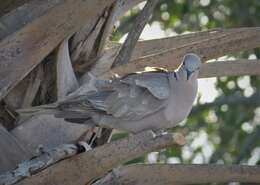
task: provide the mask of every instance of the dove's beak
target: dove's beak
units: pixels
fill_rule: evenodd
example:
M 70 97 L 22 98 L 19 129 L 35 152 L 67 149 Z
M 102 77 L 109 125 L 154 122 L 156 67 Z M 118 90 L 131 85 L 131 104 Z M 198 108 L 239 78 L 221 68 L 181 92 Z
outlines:
M 188 81 L 190 77 L 194 71 L 190 71 L 186 69 L 187 75 L 187 79 Z

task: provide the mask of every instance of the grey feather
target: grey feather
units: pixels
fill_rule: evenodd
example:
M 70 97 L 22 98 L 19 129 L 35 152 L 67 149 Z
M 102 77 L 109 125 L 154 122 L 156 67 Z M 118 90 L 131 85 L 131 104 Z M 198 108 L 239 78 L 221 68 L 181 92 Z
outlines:
M 168 73 L 166 72 L 143 72 L 145 73 L 137 74 L 132 74 L 125 77 L 121 80 L 123 82 L 131 85 L 135 85 L 148 89 L 153 95 L 159 99 L 165 99 L 169 97 L 170 91 L 168 76 Z

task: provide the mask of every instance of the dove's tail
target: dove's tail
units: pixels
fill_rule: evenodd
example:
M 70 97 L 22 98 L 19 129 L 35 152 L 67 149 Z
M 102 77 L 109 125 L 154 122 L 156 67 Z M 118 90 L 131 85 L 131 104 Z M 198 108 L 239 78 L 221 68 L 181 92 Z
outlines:
M 56 114 L 58 112 L 57 105 L 55 104 L 49 104 L 45 105 L 37 106 L 29 108 L 21 109 L 16 110 L 17 113 L 19 113 L 20 117 L 29 117 L 37 115 L 54 114 Z

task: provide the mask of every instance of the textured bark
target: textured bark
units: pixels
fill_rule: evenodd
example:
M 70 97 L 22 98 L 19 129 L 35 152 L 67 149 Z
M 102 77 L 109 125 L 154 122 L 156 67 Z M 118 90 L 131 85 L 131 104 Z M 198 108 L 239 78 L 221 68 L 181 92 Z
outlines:
M 18 0 L 20 1 L 14 0 L 3 0 L 5 1 L 1 1 L 0 8 L 0 17 L 14 9 L 20 6 L 26 2 L 31 1 L 29 0 Z
M 69 36 L 76 32 L 86 21 L 98 16 L 103 12 L 104 8 L 114 2 L 114 0 L 102 0 L 93 2 L 89 0 L 83 1 L 64 0 L 64 3 L 58 4 L 45 14 L 38 18 L 37 21 L 33 21 L 27 24 L 17 32 L 4 39 L 0 43 L 0 100 L 20 81 L 38 64 L 40 63 L 42 59 L 54 49 L 64 38 Z
M 189 35 L 184 35 L 163 39 L 159 39 L 147 41 L 138 42 L 137 44 L 131 60 L 128 64 L 121 66 L 115 68 L 110 71 L 121 75 L 137 71 L 142 71 L 145 67 L 150 66 L 161 67 L 166 68 L 169 70 L 173 70 L 177 68 L 181 62 L 184 55 L 189 52 L 193 52 L 201 56 L 204 62 L 207 60 L 222 56 L 228 54 L 240 51 L 252 49 L 260 46 L 260 28 L 256 27 L 257 28 L 242 28 L 212 31 L 193 33 Z M 102 69 L 97 62 L 96 67 L 100 69 L 96 74 L 101 74 L 106 72 L 111 68 L 107 67 Z M 111 66 L 115 56 L 110 54 L 110 56 L 103 56 Z M 116 53 L 115 51 L 119 49 L 113 48 L 110 53 Z M 109 73 L 103 76 L 110 76 Z M 94 70 L 98 71 L 94 67 L 93 71 Z
M 0 185 L 10 185 L 14 184 L 19 181 L 36 173 L 59 161 L 67 158 L 77 154 L 77 153 L 90 150 L 90 147 L 85 143 L 81 143 L 77 144 L 64 144 L 60 146 L 50 150 L 46 151 L 40 151 L 43 152 L 29 160 L 27 160 L 19 164 L 17 168 L 11 171 L 4 173 L 0 175 Z
M 98 57 L 102 53 L 104 48 L 105 42 L 109 40 L 109 37 L 113 30 L 113 28 L 117 20 L 119 20 L 120 17 L 124 15 L 125 11 L 126 12 L 134 6 L 144 1 L 145 0 L 117 0 L 113 7 L 111 9 L 109 17 L 106 22 L 103 33 L 100 39 L 100 42 L 98 50 Z
M 115 59 L 113 65 L 112 64 L 113 67 L 123 65 L 128 63 L 132 55 L 132 53 L 141 34 L 145 26 L 148 22 L 152 15 L 155 8 L 159 1 L 160 0 L 148 0 L 146 3 L 145 7 L 143 9 L 137 16 L 133 23 L 133 26 L 128 35 L 118 54 Z
M 100 17 L 96 17 L 96 18 L 91 20 L 91 22 L 81 28 L 83 29 L 76 33 L 72 40 L 70 48 L 72 52 L 72 61 L 75 68 L 79 69 L 79 71 L 83 72 L 88 71 L 90 67 L 102 53 L 106 42 L 109 38 L 112 31 L 115 23 L 124 13 L 135 5 L 143 1 L 144 0 L 118 0 L 105 10 L 104 14 Z
M 15 87 L 11 90 L 5 98 L 4 101 L 12 110 L 17 109 L 24 107 L 28 107 L 32 106 L 33 101 L 37 93 L 44 78 L 43 71 L 43 66 L 41 65 L 39 65 L 28 75 Z
M 106 9 L 103 14 L 103 15 L 99 17 L 95 17 L 95 18 L 89 21 L 89 23 L 83 26 L 80 31 L 79 31 L 73 36 L 72 41 L 70 47 L 71 53 L 71 59 L 74 66 L 75 67 L 79 66 L 90 67 L 94 62 L 93 58 L 97 57 L 97 48 L 96 48 L 99 43 L 99 38 L 101 34 L 102 36 L 102 31 L 107 18 L 107 14 L 108 10 Z
M 100 180 L 92 185 L 113 185 L 117 184 L 130 185 L 180 185 L 190 184 L 213 183 L 211 182 L 220 183 L 235 182 L 260 183 L 260 167 L 258 166 L 227 165 L 194 165 L 160 164 L 156 164 L 152 165 L 132 165 L 124 167 L 120 167 L 114 170 L 108 174 Z
M 17 31 L 35 19 L 46 13 L 48 11 L 54 6 L 60 3 L 64 2 L 64 0 L 54 0 L 46 2 L 47 1 L 37 0 L 21 0 L 17 1 L 13 0 L 3 0 L 4 4 L 10 4 L 11 11 L 6 14 L 0 18 L 0 40 Z M 2 0 L 1 2 L 0 9 L 2 8 Z M 0 15 L 2 13 L 1 9 L 0 11 Z M 10 3 L 6 2 L 10 1 Z
M 201 42 L 205 42 L 205 40 L 213 40 L 218 38 L 222 38 L 225 35 L 231 33 L 229 32 L 239 31 L 239 29 L 223 29 L 217 28 L 219 29 L 214 29 L 206 31 L 201 31 L 187 34 L 183 34 L 176 36 L 163 38 L 159 39 L 155 39 L 143 41 L 138 42 L 138 43 L 132 57 L 132 60 L 138 59 L 138 58 L 160 53 L 164 51 L 168 51 L 174 48 L 177 48 L 186 46 Z
M 96 148 L 88 152 L 80 154 L 76 156 L 66 160 L 64 160 L 44 170 L 33 176 L 18 183 L 18 185 L 48 185 L 52 184 L 61 185 L 83 185 L 103 175 L 113 168 L 125 162 L 133 159 L 142 155 L 146 153 L 173 145 L 177 143 L 183 143 L 183 137 L 176 135 L 174 137 L 170 134 L 156 136 L 152 133 L 148 131 L 135 135 L 133 135 L 128 137 L 128 138 L 109 143 Z
M 233 76 L 252 75 L 260 75 L 260 60 L 246 60 L 240 59 L 242 60 L 228 61 L 220 61 L 207 63 L 203 64 L 200 71 L 199 78 L 219 77 L 224 76 Z

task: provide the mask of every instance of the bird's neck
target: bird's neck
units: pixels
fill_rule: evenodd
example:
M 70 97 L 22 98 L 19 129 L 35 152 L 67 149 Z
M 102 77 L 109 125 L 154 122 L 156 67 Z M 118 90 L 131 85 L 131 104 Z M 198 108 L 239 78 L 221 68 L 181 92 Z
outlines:
M 178 80 L 187 80 L 187 72 L 183 66 L 181 66 L 176 73 L 177 79 Z

